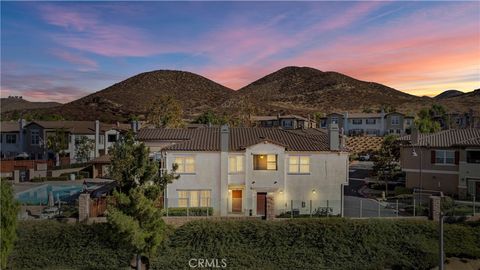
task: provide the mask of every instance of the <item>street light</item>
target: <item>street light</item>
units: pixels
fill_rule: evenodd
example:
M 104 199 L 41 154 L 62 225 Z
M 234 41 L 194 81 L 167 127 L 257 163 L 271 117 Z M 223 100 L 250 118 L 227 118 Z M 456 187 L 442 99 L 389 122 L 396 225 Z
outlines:
M 422 182 L 422 159 L 423 161 L 422 153 L 423 153 L 422 149 L 419 149 L 420 156 L 419 175 L 420 195 L 421 196 L 423 187 Z M 418 153 L 416 152 L 415 148 L 412 148 L 412 156 L 414 157 L 418 157 Z M 421 205 L 421 201 L 420 203 L 421 198 L 420 196 L 419 199 L 419 205 Z M 414 207 L 415 209 L 415 204 Z

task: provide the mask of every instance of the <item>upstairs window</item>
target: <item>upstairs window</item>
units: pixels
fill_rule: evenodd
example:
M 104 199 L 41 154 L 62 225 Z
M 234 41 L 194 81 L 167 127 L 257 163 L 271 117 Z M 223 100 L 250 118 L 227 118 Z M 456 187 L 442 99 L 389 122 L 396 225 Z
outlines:
M 399 125 L 400 122 L 399 117 L 400 116 L 392 116 L 391 119 L 391 125 Z
M 277 155 L 273 155 L 272 154 L 268 155 L 254 155 L 253 158 L 254 166 L 254 170 L 277 170 Z
M 244 171 L 243 164 L 244 159 L 243 156 L 239 155 L 229 156 L 229 173 L 239 173 Z
M 293 120 L 284 120 L 283 122 L 283 126 L 288 128 L 292 128 L 293 126 Z
M 362 123 L 362 119 L 352 119 L 352 124 L 357 125 L 361 125 Z
M 455 164 L 455 151 L 449 150 L 436 150 L 434 151 L 435 155 L 435 164 Z
M 306 174 L 310 173 L 310 157 L 308 156 L 290 156 L 289 159 L 289 168 L 288 172 L 292 174 Z
M 183 157 L 175 157 L 174 162 L 174 163 L 178 165 L 177 173 L 195 173 L 195 160 L 193 156 L 185 156 Z
M 475 151 L 470 150 L 466 152 L 467 156 L 467 163 L 473 163 L 480 164 L 480 150 L 477 150 Z
M 332 117 L 331 120 L 331 124 L 338 124 L 338 117 Z
M 40 143 L 40 132 L 37 130 L 31 130 L 31 144 L 34 145 L 39 145 Z
M 371 125 L 377 124 L 376 123 L 376 119 L 366 119 L 366 124 Z
M 16 138 L 17 138 L 16 134 L 6 134 L 6 143 L 9 144 L 16 144 Z

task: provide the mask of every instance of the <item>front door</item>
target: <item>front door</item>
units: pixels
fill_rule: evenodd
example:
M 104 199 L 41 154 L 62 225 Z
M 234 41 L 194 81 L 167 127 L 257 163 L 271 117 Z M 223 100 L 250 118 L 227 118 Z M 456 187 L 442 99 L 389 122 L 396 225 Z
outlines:
M 238 213 L 242 212 L 242 190 L 232 190 L 232 212 L 234 212 Z
M 267 201 L 266 199 L 267 193 L 257 193 L 257 215 L 262 216 L 263 219 L 267 218 L 266 217 L 266 205 Z

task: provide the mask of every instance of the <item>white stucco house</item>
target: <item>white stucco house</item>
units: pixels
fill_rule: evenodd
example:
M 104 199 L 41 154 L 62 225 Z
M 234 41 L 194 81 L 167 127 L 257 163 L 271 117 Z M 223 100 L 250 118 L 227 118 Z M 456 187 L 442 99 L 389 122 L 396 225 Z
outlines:
M 260 216 L 275 215 L 292 209 L 301 213 L 308 213 L 312 207 L 314 210 L 329 204 L 333 214 L 342 214 L 343 196 L 343 186 L 348 183 L 348 153 L 340 144 L 338 126 L 332 125 L 328 132 L 306 135 L 287 130 L 270 128 L 230 128 L 226 125 L 219 128 L 175 129 L 143 129 L 138 132 L 137 139 L 145 143 L 150 149 L 151 153 L 159 159 L 164 168 L 171 170 L 174 163 L 178 164 L 179 179 L 168 185 L 165 196 L 168 207 L 213 207 L 215 215 L 226 216 L 233 215 Z

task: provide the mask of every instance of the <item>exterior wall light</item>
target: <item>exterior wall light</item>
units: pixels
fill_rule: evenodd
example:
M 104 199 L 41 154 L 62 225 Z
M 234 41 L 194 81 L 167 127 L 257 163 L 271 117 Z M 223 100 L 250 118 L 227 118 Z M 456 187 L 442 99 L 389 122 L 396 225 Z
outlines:
M 316 190 L 314 189 L 312 189 L 312 193 L 315 194 L 316 194 Z

